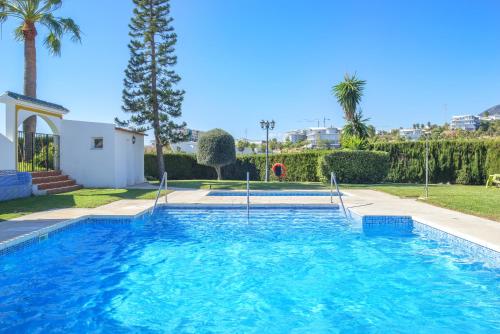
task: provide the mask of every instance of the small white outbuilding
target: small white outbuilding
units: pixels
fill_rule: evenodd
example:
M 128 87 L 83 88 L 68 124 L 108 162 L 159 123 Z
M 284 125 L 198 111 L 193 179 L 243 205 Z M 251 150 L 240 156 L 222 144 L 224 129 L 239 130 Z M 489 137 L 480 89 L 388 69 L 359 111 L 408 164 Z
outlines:
M 121 188 L 142 183 L 144 182 L 144 133 L 129 130 L 117 127 L 113 124 L 70 120 L 63 119 L 70 111 L 59 105 L 10 92 L 7 92 L 0 96 L 0 102 L 6 105 L 5 126 L 4 132 L 0 130 L 0 170 L 39 171 L 60 171 L 84 187 L 115 188 Z M 36 115 L 47 123 L 51 130 L 52 134 L 23 134 L 22 129 L 23 121 L 31 115 Z M 27 153 L 26 146 L 27 135 L 33 139 L 32 149 L 28 150 L 32 157 L 28 161 L 23 161 Z M 44 163 L 45 155 L 48 159 Z

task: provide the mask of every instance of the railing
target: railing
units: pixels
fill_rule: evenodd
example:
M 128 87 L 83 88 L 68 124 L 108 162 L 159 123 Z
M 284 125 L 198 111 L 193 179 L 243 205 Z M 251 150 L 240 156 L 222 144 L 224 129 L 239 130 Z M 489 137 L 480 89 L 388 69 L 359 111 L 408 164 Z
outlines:
M 331 203 L 333 203 L 333 184 L 335 184 L 336 190 L 336 192 L 339 197 L 340 201 L 345 217 L 348 217 L 347 214 L 343 201 L 341 191 L 340 193 L 339 187 L 337 182 L 336 177 L 334 172 L 331 172 L 331 186 L 330 191 Z
M 168 186 L 168 176 L 167 172 L 164 172 L 164 174 L 160 183 L 158 190 L 153 208 L 151 212 L 151 214 L 152 216 L 155 211 L 157 206 L 157 203 L 159 199 L 163 185 L 164 185 L 165 195 L 165 203 L 168 203 L 168 196 L 167 192 Z
M 17 142 L 17 170 L 29 172 L 42 171 L 59 170 L 59 136 L 50 134 L 35 133 L 29 132 L 18 131 Z
M 250 174 L 251 173 L 247 172 L 247 204 L 247 213 L 249 216 L 250 206 Z

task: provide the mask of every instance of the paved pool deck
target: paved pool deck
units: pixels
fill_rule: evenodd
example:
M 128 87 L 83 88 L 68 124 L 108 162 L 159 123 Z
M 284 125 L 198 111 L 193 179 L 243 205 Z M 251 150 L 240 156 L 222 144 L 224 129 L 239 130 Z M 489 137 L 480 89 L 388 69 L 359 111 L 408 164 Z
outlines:
M 500 252 L 500 223 L 490 220 L 434 206 L 412 199 L 404 199 L 378 191 L 357 189 L 345 191 L 344 203 L 347 209 L 360 216 L 410 216 L 417 221 Z M 0 223 L 0 250 L 8 246 L 36 235 L 46 233 L 46 231 L 68 223 L 72 220 L 90 216 L 117 216 L 132 217 L 152 208 L 154 200 L 121 200 L 93 209 L 83 209 L 79 208 L 59 209 L 35 213 Z M 208 190 L 179 190 L 168 195 L 168 204 L 212 205 L 223 204 L 246 204 L 246 197 L 238 196 L 207 196 Z M 307 196 L 295 197 L 273 196 L 253 196 L 250 204 L 288 204 L 331 205 L 329 196 Z M 338 197 L 334 197 L 334 203 L 339 204 Z M 163 196 L 159 203 L 166 203 Z

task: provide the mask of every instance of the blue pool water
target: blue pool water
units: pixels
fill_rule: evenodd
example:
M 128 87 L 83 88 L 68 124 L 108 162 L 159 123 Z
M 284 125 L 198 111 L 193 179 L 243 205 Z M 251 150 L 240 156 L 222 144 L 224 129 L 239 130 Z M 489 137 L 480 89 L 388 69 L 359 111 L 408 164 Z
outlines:
M 289 197 L 302 196 L 331 196 L 330 192 L 320 191 L 251 191 L 249 196 L 285 196 Z M 247 196 L 246 191 L 210 191 L 207 196 Z M 333 196 L 337 196 L 338 192 L 333 192 Z M 343 193 L 340 194 L 344 195 Z
M 123 222 L 98 221 L 79 224 L 49 237 L 45 240 L 0 257 L 0 331 L 10 333 L 87 332 L 120 333 L 127 332 L 166 333 L 390 333 L 498 333 L 500 329 L 500 269 L 489 267 L 471 257 L 455 252 L 452 246 L 441 244 L 412 232 L 411 228 L 375 233 L 372 227 L 368 233 L 332 210 L 253 210 L 249 219 L 244 210 L 214 210 L 170 209 L 158 212 L 155 218 Z

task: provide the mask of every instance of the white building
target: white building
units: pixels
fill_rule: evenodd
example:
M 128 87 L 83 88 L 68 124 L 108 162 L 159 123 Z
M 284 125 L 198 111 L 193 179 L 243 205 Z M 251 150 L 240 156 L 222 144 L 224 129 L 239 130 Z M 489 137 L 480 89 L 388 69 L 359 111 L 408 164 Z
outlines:
M 296 130 L 288 132 L 285 135 L 285 140 L 289 140 L 290 142 L 294 144 L 300 142 L 301 142 L 307 139 L 307 134 L 306 130 Z
M 330 147 L 334 147 L 336 148 L 340 147 L 340 138 L 341 132 L 339 129 L 332 127 L 328 128 L 322 127 L 315 128 L 310 128 L 306 134 L 309 147 L 314 148 L 318 146 L 322 143 L 324 143 Z
M 480 117 L 480 120 L 485 121 L 495 121 L 500 120 L 500 114 L 493 114 L 495 115 L 484 116 Z
M 480 122 L 480 120 L 478 116 L 472 115 L 462 115 L 460 116 L 453 116 L 452 118 L 451 125 L 451 129 L 460 129 L 468 131 L 474 131 L 478 129 Z
M 59 105 L 10 92 L 0 95 L 0 102 L 6 104 L 5 121 L 5 130 L 0 132 L 0 170 L 21 170 L 32 171 L 33 169 L 25 169 L 25 151 L 26 135 L 20 130 L 25 119 L 36 114 L 38 122 L 45 121 L 51 130 L 53 134 L 38 134 L 47 141 L 51 140 L 51 146 L 45 146 L 51 150 L 53 157 L 44 171 L 59 173 L 59 170 L 70 178 L 66 183 L 74 180 L 79 185 L 87 187 L 120 188 L 144 182 L 144 134 L 126 129 L 118 128 L 113 124 L 69 120 L 63 119 L 70 111 Z M 34 155 L 45 155 L 35 149 Z
M 407 139 L 408 140 L 417 140 L 421 138 L 424 133 L 422 129 L 416 129 L 413 128 L 409 129 L 400 129 L 399 131 L 399 135 L 403 138 Z

